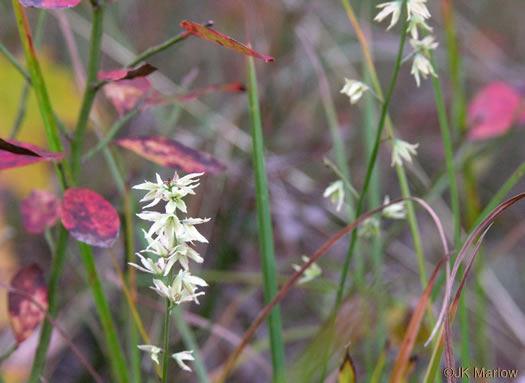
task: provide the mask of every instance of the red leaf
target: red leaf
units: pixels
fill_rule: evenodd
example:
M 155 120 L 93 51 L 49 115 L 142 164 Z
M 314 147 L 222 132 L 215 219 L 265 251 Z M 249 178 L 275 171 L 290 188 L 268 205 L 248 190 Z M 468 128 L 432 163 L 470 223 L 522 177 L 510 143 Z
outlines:
M 235 92 L 242 92 L 246 90 L 243 84 L 237 83 L 229 83 L 231 84 L 213 85 L 203 89 L 199 89 L 182 95 L 177 96 L 177 100 L 181 102 L 188 101 L 195 99 L 199 97 L 216 91 Z
M 224 165 L 210 155 L 190 148 L 178 142 L 165 137 L 153 136 L 148 136 L 144 137 L 126 138 L 117 140 L 116 143 L 122 147 L 132 151 L 143 157 L 148 159 L 162 166 L 181 170 L 187 173 L 202 172 L 216 173 L 225 169 Z
M 35 264 L 32 264 L 21 269 L 13 278 L 11 282 L 11 286 L 30 297 L 41 305 L 41 309 L 37 306 L 29 299 L 23 295 L 13 291 L 8 292 L 8 310 L 10 323 L 18 343 L 22 342 L 29 337 L 45 317 L 45 313 L 42 309 L 47 310 L 48 300 L 47 286 L 41 268 Z
M 57 197 L 52 193 L 42 190 L 33 190 L 30 195 L 23 199 L 21 205 L 21 210 L 24 226 L 28 232 L 35 234 L 41 234 L 49 227 L 53 226 L 59 218 L 60 212 L 60 203 Z
M 516 118 L 520 105 L 520 94 L 505 82 L 493 82 L 481 89 L 468 106 L 469 136 L 472 140 L 484 139 L 502 135 L 510 129 Z
M 65 157 L 64 153 L 55 153 L 51 152 L 32 144 L 10 140 L 1 140 L 6 143 L 0 146 L 0 170 L 30 165 L 31 164 L 44 161 L 58 161 Z M 28 151 L 25 154 L 23 151 L 24 149 Z
M 270 56 L 265 56 L 260 54 L 241 43 L 221 33 L 203 25 L 187 21 L 182 21 L 180 25 L 185 30 L 203 39 L 211 41 L 227 48 L 233 49 L 242 54 L 262 59 L 267 63 L 275 60 Z
M 19 0 L 23 7 L 33 7 L 47 9 L 52 9 L 69 8 L 74 7 L 79 4 L 83 0 Z
M 157 68 L 147 63 L 142 65 L 135 68 L 130 68 L 120 69 L 108 71 L 102 71 L 98 73 L 98 79 L 102 81 L 109 81 L 130 80 L 135 78 L 144 77 L 156 71 Z
M 111 204 L 101 196 L 95 192 L 88 189 L 78 188 L 70 188 L 65 192 L 61 212 L 62 223 L 75 239 L 81 242 L 94 246 L 107 248 L 112 246 L 118 237 L 119 232 L 120 220 L 118 214 Z
M 123 80 L 110 83 L 104 86 L 104 93 L 115 107 L 119 114 L 121 116 L 129 112 L 136 107 L 139 102 L 143 102 L 142 108 L 155 104 L 160 103 L 164 96 L 152 88 L 151 83 L 145 78 L 136 78 L 131 80 Z

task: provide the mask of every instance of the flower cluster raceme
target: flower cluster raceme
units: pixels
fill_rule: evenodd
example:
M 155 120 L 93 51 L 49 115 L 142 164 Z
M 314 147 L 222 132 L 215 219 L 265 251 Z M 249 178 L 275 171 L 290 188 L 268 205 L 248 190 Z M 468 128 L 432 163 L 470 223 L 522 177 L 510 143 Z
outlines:
M 413 51 L 410 57 L 413 57 L 413 62 L 411 72 L 415 79 L 418 87 L 420 86 L 420 77 L 426 79 L 428 75 L 438 77 L 430 61 L 430 52 L 437 48 L 438 44 L 431 35 L 419 40 L 420 31 L 425 31 L 428 35 L 433 29 L 427 24 L 427 20 L 430 19 L 431 15 L 426 5 L 427 0 L 396 0 L 380 4 L 376 7 L 382 9 L 373 20 L 380 22 L 391 15 L 391 20 L 387 30 L 393 27 L 398 21 L 402 12 L 403 5 L 403 1 L 406 1 L 407 13 L 408 31 L 412 38 L 410 43 L 413 48 Z
M 205 294 L 200 288 L 207 286 L 206 281 L 190 273 L 190 262 L 203 263 L 203 258 L 190 246 L 195 242 L 208 242 L 206 238 L 197 230 L 196 225 L 206 222 L 210 219 L 191 218 L 178 216 L 187 213 L 187 207 L 184 201 L 185 196 L 195 194 L 194 189 L 198 187 L 198 178 L 204 173 L 193 173 L 180 178 L 176 173 L 174 178 L 163 181 L 160 176 L 156 174 L 156 182 L 145 182 L 132 188 L 148 191 L 140 202 L 151 202 L 143 207 L 146 209 L 155 206 L 161 202 L 165 203 L 164 212 L 144 211 L 136 216 L 142 219 L 153 222 L 148 231 L 143 231 L 148 244 L 147 248 L 137 254 L 141 264 L 130 263 L 131 266 L 154 276 L 152 289 L 162 297 L 168 300 L 170 308 L 184 302 L 194 301 L 198 304 L 198 297 Z M 192 351 L 184 351 L 171 355 L 182 369 L 192 371 L 183 361 L 193 360 Z M 140 345 L 140 349 L 149 353 L 153 361 L 159 365 L 158 354 L 167 351 L 153 345 Z M 178 271 L 173 271 L 178 264 Z

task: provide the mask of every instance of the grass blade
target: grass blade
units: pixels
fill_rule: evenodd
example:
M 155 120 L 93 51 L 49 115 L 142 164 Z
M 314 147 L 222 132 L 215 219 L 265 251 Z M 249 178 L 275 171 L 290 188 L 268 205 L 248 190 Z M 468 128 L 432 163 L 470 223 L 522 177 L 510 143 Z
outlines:
M 253 161 L 256 189 L 256 197 L 259 237 L 260 254 L 263 272 L 264 290 L 265 299 L 268 304 L 277 294 L 277 274 L 276 269 L 272 226 L 267 182 L 264 159 L 264 149 L 261 119 L 259 105 L 255 67 L 253 58 L 247 57 L 248 85 L 251 129 L 253 152 Z M 268 317 L 274 382 L 285 382 L 285 362 L 284 343 L 282 337 L 282 330 L 279 306 L 275 306 Z

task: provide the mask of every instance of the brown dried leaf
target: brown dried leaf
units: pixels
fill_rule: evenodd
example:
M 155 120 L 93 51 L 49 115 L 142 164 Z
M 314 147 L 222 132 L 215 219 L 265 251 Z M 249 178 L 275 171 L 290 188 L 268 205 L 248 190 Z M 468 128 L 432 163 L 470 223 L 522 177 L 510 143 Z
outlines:
M 10 323 L 18 343 L 22 342 L 29 337 L 45 317 L 45 312 L 28 299 L 24 294 L 30 297 L 41 305 L 43 309 L 47 309 L 48 301 L 48 296 L 46 282 L 42 271 L 38 265 L 32 264 L 21 269 L 14 277 L 11 282 L 11 286 L 23 294 L 12 291 L 8 292 L 8 308 Z

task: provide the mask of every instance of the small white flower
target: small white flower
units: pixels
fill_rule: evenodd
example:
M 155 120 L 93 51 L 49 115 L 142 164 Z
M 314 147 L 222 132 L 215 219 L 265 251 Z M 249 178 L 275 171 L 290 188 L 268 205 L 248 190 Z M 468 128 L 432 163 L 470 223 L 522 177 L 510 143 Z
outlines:
M 414 77 L 419 88 L 420 84 L 420 77 L 421 75 L 425 80 L 429 74 L 436 78 L 437 76 L 429 59 L 419 52 L 414 58 L 411 70 L 411 73 Z
M 184 351 L 173 354 L 172 355 L 172 359 L 173 357 L 179 366 L 179 367 L 186 371 L 190 372 L 192 371 L 190 367 L 185 364 L 184 361 L 194 361 L 195 359 L 192 354 L 194 350 L 190 350 L 188 351 Z
M 322 274 L 322 270 L 320 266 L 316 263 L 314 262 L 306 269 L 302 276 L 298 281 L 298 284 L 303 284 L 309 282 L 314 279 L 318 277 Z M 292 267 L 293 267 L 295 271 L 299 271 L 301 269 L 301 265 L 293 264 Z M 306 256 L 302 256 L 301 260 L 302 259 L 304 263 L 307 263 L 310 259 Z
M 201 224 L 209 221 L 209 218 L 205 219 L 195 218 L 186 218 L 181 221 L 181 225 L 177 232 L 177 240 L 181 242 L 191 242 L 196 241 L 206 243 L 209 241 L 201 234 L 197 230 L 194 225 Z
M 183 270 L 179 270 L 179 272 L 172 284 L 168 287 L 163 281 L 156 279 L 153 280 L 155 287 L 150 287 L 161 296 L 169 299 L 174 304 L 179 304 L 188 301 L 194 301 L 199 304 L 197 297 L 204 294 L 204 292 L 196 292 L 198 286 L 204 287 L 208 284 L 202 279 L 192 275 L 187 271 Z
M 155 263 L 152 259 L 143 257 L 139 252 L 135 254 L 140 258 L 142 263 L 144 267 L 141 266 L 134 263 L 130 263 L 128 264 L 144 272 L 152 274 L 159 276 L 167 276 L 176 261 L 173 257 L 168 259 L 160 257 Z
M 425 20 L 416 16 L 413 16 L 409 21 L 408 27 L 407 30 L 411 35 L 413 39 L 418 39 L 419 35 L 419 28 L 423 29 L 429 32 L 433 30 L 425 21 Z
M 147 190 L 148 192 L 139 202 L 144 202 L 152 200 L 154 201 L 143 208 L 154 206 L 163 199 L 164 194 L 168 189 L 167 185 L 163 182 L 159 174 L 157 172 L 156 177 L 157 183 L 150 182 L 146 181 L 141 184 L 133 186 L 133 189 L 143 190 Z
M 160 348 L 156 346 L 152 345 L 138 345 L 137 347 L 141 350 L 150 353 L 150 356 L 152 360 L 153 361 L 159 365 L 160 365 L 158 356 L 163 350 Z
M 414 18 L 418 18 L 423 20 L 427 19 L 431 17 L 431 15 L 427 8 L 425 4 L 427 0 L 407 0 L 407 12 L 409 21 Z
M 392 28 L 398 21 L 400 17 L 402 8 L 402 0 L 393 1 L 387 2 L 377 5 L 377 8 L 383 9 L 375 16 L 374 21 L 378 22 L 382 21 L 390 15 L 392 16 L 390 24 L 387 29 L 388 30 Z
M 407 215 L 405 201 L 401 201 L 401 202 L 393 204 L 383 209 L 382 214 L 385 217 L 391 219 L 402 219 L 406 218 L 406 213 Z M 390 199 L 388 195 L 386 195 L 384 199 L 383 205 L 390 203 Z
M 392 161 L 391 166 L 393 166 L 397 164 L 402 166 L 404 161 L 411 163 L 412 161 L 412 155 L 417 155 L 417 149 L 420 144 L 411 144 L 407 142 L 400 139 L 393 139 L 392 157 Z
M 355 104 L 369 88 L 367 85 L 359 81 L 345 78 L 345 84 L 339 93 L 346 94 L 350 99 L 351 104 Z
M 358 236 L 365 238 L 371 238 L 373 236 L 378 236 L 380 233 L 380 222 L 378 218 L 376 217 L 370 217 L 366 219 L 360 224 L 360 225 L 358 229 Z
M 189 259 L 201 264 L 204 260 L 196 251 L 188 246 L 184 245 L 180 245 L 175 248 L 174 256 L 171 258 L 179 262 L 183 269 L 187 271 L 189 270 Z
M 325 190 L 323 194 L 323 198 L 330 198 L 330 202 L 333 204 L 336 204 L 336 211 L 340 211 L 344 201 L 344 185 L 342 180 L 338 180 L 330 184 Z
M 439 45 L 439 43 L 435 40 L 433 36 L 428 36 L 420 40 L 416 38 L 411 39 L 410 43 L 416 52 L 422 52 L 425 56 L 429 56 L 431 50 L 435 50 Z

